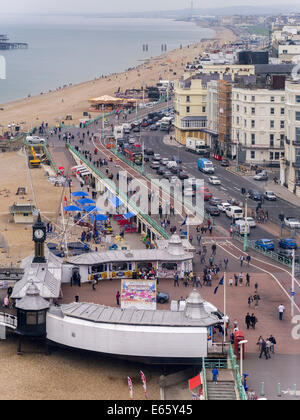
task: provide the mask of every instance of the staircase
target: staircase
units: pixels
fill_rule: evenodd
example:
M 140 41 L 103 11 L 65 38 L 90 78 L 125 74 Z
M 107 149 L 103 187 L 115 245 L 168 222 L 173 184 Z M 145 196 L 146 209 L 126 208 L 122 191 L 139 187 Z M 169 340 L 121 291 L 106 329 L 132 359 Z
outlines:
M 236 392 L 235 391 L 234 381 L 220 381 L 216 383 L 215 382 L 207 381 L 207 394 L 208 400 L 237 400 Z

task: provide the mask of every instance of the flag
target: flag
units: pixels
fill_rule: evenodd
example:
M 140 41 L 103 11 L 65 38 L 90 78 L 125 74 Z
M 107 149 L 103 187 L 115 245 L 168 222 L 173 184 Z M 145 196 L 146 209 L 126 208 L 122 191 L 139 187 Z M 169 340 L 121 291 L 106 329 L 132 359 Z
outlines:
M 215 295 L 217 293 L 219 286 L 223 285 L 224 283 L 224 276 L 223 276 L 220 281 L 217 287 L 215 288 L 214 293 Z
M 143 383 L 143 386 L 145 394 L 145 398 L 146 400 L 148 399 L 147 390 L 146 378 L 143 372 L 141 371 L 140 371 L 142 383 Z
M 189 385 L 189 390 L 191 391 L 196 388 L 200 386 L 202 383 L 201 379 L 201 375 L 199 373 L 198 375 L 188 381 Z
M 186 215 L 185 219 L 181 226 L 182 226 L 186 225 L 188 216 Z
M 130 377 L 128 377 L 128 383 L 130 394 L 130 399 L 133 400 L 133 386 L 132 381 Z

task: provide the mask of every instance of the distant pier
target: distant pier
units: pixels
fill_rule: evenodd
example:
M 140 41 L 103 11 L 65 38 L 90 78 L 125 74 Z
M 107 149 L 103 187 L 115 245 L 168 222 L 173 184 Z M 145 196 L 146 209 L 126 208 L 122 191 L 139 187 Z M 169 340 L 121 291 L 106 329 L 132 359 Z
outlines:
M 8 42 L 9 40 L 10 39 L 6 36 L 8 35 L 0 35 L 0 50 L 4 50 L 19 49 L 27 49 L 28 47 L 28 43 L 12 42 Z

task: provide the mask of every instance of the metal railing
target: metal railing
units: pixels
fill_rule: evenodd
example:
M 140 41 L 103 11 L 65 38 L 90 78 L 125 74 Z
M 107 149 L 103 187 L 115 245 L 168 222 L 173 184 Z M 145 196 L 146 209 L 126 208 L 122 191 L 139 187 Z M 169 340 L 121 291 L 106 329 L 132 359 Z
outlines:
M 273 251 L 266 250 L 261 247 L 255 245 L 255 241 L 248 240 L 247 243 L 247 247 L 252 249 L 269 258 L 270 259 L 291 269 L 292 267 L 292 260 L 281 255 Z M 235 232 L 234 237 L 236 239 L 243 244 L 244 241 L 244 235 L 241 235 Z M 300 272 L 300 264 L 296 264 L 296 265 L 295 269 L 296 273 Z
M 8 327 L 12 327 L 13 329 L 17 328 L 17 318 L 16 316 L 5 313 L 0 312 L 0 324 L 3 324 Z
M 234 379 L 239 393 L 240 400 L 248 400 L 248 399 L 244 386 L 243 386 L 240 374 L 240 369 L 238 364 L 237 363 L 237 359 L 235 355 L 231 344 L 229 347 L 228 355 L 231 365 L 232 370 L 234 375 Z
M 206 367 L 205 362 L 205 358 L 202 358 L 202 370 L 201 375 L 202 373 L 203 387 L 203 396 L 204 400 L 208 400 L 207 387 Z
M 215 369 L 213 368 L 222 369 L 226 369 L 228 368 L 228 364 L 227 357 L 223 359 L 215 358 L 205 358 L 204 361 L 206 370 L 207 369 Z
M 121 200 L 125 204 L 133 210 L 133 211 L 141 220 L 143 222 L 150 225 L 155 231 L 165 239 L 169 239 L 169 236 L 167 232 L 152 219 L 149 215 L 140 213 L 140 210 L 132 201 L 128 202 L 128 198 L 126 194 L 122 193 L 116 186 L 114 182 L 110 181 L 104 174 L 95 167 L 84 157 L 69 143 L 67 141 L 66 146 L 74 154 L 79 158 L 81 162 L 85 163 L 94 173 L 102 179 L 112 192 L 118 196 Z

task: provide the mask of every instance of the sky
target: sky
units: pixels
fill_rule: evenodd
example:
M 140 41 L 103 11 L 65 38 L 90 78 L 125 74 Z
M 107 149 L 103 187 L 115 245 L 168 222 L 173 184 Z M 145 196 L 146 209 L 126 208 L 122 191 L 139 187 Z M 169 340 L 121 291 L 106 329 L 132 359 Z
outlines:
M 109 0 L 54 0 L 11 0 L 7 1 L 1 0 L 1 13 L 68 13 L 95 13 L 118 12 L 122 12 L 166 10 L 170 10 L 188 8 L 191 4 L 191 0 Z M 210 0 L 209 2 L 202 0 L 193 0 L 194 8 L 216 7 L 233 6 L 238 5 L 257 6 L 262 5 L 261 0 L 225 0 Z M 263 0 L 263 6 L 274 5 L 283 5 L 282 0 Z M 292 4 L 299 5 L 299 0 L 287 0 L 287 4 L 292 5 Z

